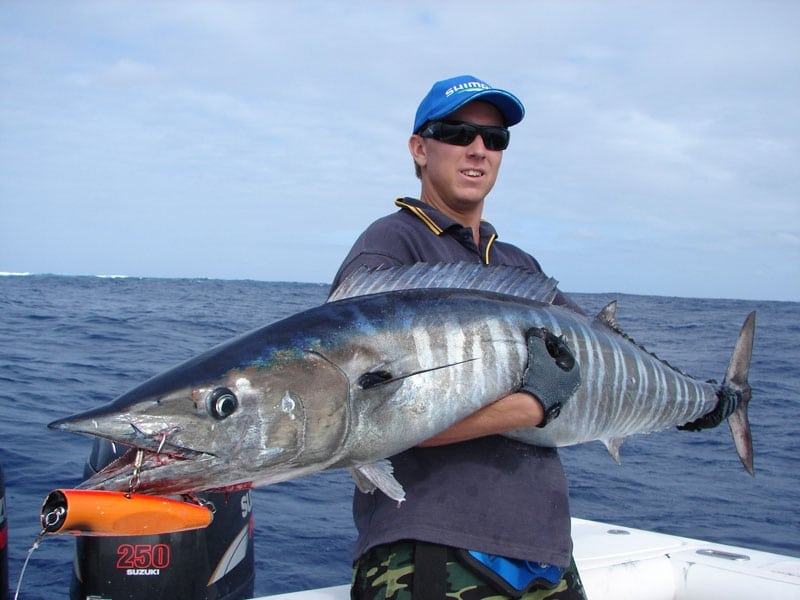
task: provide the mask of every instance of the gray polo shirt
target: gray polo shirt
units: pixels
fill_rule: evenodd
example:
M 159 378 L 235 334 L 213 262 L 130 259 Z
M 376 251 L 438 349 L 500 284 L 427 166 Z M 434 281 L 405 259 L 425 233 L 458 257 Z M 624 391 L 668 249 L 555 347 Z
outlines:
M 400 506 L 380 492 L 365 494 L 356 490 L 353 502 L 353 513 L 358 534 L 353 556 L 357 558 L 374 546 L 406 539 L 418 540 L 566 567 L 570 563 L 571 547 L 567 482 L 556 449 L 529 446 L 500 436 L 489 436 L 475 440 L 432 448 L 413 448 L 391 458 L 395 477 L 405 487 L 407 500 Z M 404 198 L 396 200 L 400 210 L 375 222 L 358 238 L 334 279 L 333 289 L 349 274 L 361 266 L 384 267 L 426 262 L 467 262 L 527 267 L 541 272 L 539 264 L 533 257 L 513 245 L 500 242 L 492 225 L 484 220 L 480 226 L 480 245 L 476 246 L 471 230 L 416 199 Z M 566 295 L 559 293 L 555 302 L 578 308 Z

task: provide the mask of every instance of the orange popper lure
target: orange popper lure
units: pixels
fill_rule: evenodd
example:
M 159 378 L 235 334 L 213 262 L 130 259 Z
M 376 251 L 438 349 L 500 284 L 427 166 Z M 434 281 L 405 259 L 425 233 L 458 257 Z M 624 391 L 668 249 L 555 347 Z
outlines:
M 168 533 L 207 527 L 212 521 L 212 510 L 206 506 L 152 495 L 94 490 L 72 490 L 58 489 L 49 494 L 42 505 L 41 518 L 43 533 L 52 534 L 68 533 L 73 535 L 98 536 L 131 536 Z

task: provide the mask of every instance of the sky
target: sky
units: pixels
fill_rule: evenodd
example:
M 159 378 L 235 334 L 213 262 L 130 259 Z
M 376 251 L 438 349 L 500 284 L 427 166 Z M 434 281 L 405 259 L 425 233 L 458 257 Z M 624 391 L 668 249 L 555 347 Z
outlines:
M 0 0 L 0 272 L 273 280 L 329 283 L 358 234 L 372 221 L 395 210 L 394 198 L 420 195 L 407 145 L 417 105 L 436 80 L 469 73 L 517 95 L 526 106 L 526 118 L 513 129 L 496 185 L 486 201 L 484 216 L 497 227 L 501 239 L 532 253 L 564 291 L 800 301 L 800 3 L 794 0 L 416 1 L 92 1 Z

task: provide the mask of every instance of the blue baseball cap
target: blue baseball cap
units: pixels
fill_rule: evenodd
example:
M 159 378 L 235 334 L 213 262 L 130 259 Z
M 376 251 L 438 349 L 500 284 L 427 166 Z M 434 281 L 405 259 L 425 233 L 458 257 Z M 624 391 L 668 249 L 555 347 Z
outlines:
M 475 77 L 468 75 L 463 75 L 436 82 L 420 104 L 415 117 L 413 133 L 417 133 L 426 122 L 442 118 L 454 112 L 469 102 L 479 99 L 493 104 L 501 113 L 508 128 L 520 122 L 524 115 L 524 106 L 516 96 L 504 90 L 494 88 L 487 83 Z

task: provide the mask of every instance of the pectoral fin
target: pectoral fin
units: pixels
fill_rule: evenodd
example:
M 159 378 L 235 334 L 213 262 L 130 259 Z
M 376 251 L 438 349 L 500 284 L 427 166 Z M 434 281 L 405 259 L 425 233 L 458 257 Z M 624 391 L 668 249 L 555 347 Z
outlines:
M 390 498 L 401 504 L 405 499 L 405 493 L 403 487 L 393 476 L 393 467 L 391 463 L 387 458 L 382 460 L 351 468 L 350 472 L 359 490 L 365 493 L 373 493 L 376 488 L 380 490 Z

